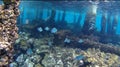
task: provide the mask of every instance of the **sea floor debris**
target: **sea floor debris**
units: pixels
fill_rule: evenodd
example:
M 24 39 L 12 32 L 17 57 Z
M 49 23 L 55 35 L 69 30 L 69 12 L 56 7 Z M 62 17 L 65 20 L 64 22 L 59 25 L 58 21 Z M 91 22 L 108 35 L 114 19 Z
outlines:
M 13 61 L 10 65 L 10 67 L 16 67 L 14 66 L 19 67 L 119 67 L 120 65 L 120 56 L 119 56 L 115 54 L 104 52 L 99 49 L 95 48 L 89 48 L 85 50 L 83 50 L 80 48 L 65 47 L 61 46 L 51 45 L 53 46 L 49 45 L 48 46 L 48 42 L 52 40 L 50 39 L 53 39 L 53 37 L 49 37 L 37 38 L 39 39 L 35 38 L 32 38 L 28 36 L 27 36 L 27 32 L 26 35 L 24 37 L 28 37 L 25 39 L 26 38 L 22 38 L 21 39 L 22 35 L 21 33 L 20 36 L 18 40 L 19 40 L 19 42 L 16 40 L 17 41 L 15 45 L 13 46 L 18 46 L 15 51 L 15 53 L 14 58 L 17 59 Z M 24 40 L 25 43 L 22 43 L 25 44 L 27 45 L 24 45 L 24 47 L 21 42 L 22 41 Z M 27 48 L 23 48 L 25 47 L 27 46 Z M 17 60 L 20 59 L 22 60 Z M 32 45 L 34 46 L 31 46 Z M 20 47 L 21 46 L 23 47 Z

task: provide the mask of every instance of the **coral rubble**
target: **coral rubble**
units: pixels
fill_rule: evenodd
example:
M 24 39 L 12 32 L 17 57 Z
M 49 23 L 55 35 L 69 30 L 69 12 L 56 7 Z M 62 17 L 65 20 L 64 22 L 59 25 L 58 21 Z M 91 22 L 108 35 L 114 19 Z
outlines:
M 20 36 L 16 41 L 16 43 L 15 45 L 19 47 L 16 47 L 16 55 L 17 55 L 15 59 L 19 59 L 19 57 L 24 58 L 20 56 L 23 55 L 25 56 L 23 61 L 22 64 L 20 62 L 16 61 L 10 64 L 18 63 L 18 66 L 27 66 L 31 65 L 32 67 L 36 66 L 47 67 L 115 67 L 113 66 L 118 67 L 120 66 L 120 56 L 120 47 L 118 47 L 112 44 L 104 44 L 98 41 L 100 40 L 98 36 L 92 35 L 87 35 L 81 34 L 78 36 L 74 35 L 71 31 L 72 30 L 65 29 L 67 30 L 63 29 L 65 30 L 59 30 L 55 32 L 57 33 L 50 33 L 50 30 L 48 33 L 50 34 L 45 34 L 45 36 L 44 37 L 40 37 L 36 38 L 32 37 L 29 35 L 30 33 L 26 31 L 24 33 L 20 33 L 19 32 Z M 38 58 L 40 59 L 35 59 Z
M 0 8 L 0 67 L 3 66 L 1 67 L 6 66 L 7 66 L 11 60 L 12 59 L 13 51 L 13 44 L 16 39 L 17 37 L 18 39 L 18 34 L 17 33 L 18 29 L 16 25 L 16 21 L 18 14 L 19 16 L 19 11 L 18 7 L 19 3 L 19 0 L 3 0 L 4 5 L 1 5 Z
M 36 41 L 33 37 L 33 40 L 34 48 L 30 49 L 34 52 L 32 54 L 24 53 L 24 55 L 21 51 L 20 55 L 18 55 L 16 59 L 22 58 L 21 59 L 21 60 L 17 60 L 11 63 L 10 65 L 14 65 L 16 66 L 15 62 L 16 63 L 18 63 L 18 67 L 25 66 L 30 67 L 28 66 L 33 67 L 35 67 L 33 66 L 38 67 L 119 67 L 120 63 L 120 57 L 117 55 L 110 53 L 101 51 L 100 49 L 92 48 L 86 49 L 88 50 L 83 50 L 79 48 L 70 48 L 69 46 L 69 48 L 58 46 L 52 46 L 52 47 L 46 43 L 51 39 L 49 38 L 43 37 L 45 38 L 36 39 Z M 30 48 L 29 46 L 29 49 L 25 51 L 27 52 Z M 18 51 L 17 49 L 16 52 Z M 32 39 L 31 37 L 30 39 Z M 19 45 L 21 45 L 20 43 Z M 22 61 L 22 64 L 21 62 Z

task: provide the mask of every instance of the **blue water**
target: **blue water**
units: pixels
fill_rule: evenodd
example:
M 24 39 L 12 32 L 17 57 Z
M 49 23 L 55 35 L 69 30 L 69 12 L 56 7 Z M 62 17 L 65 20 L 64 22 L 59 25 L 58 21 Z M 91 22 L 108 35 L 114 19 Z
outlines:
M 23 20 L 19 20 L 22 22 L 20 23 L 26 24 L 26 21 L 29 20 L 29 22 L 33 20 L 38 19 L 38 20 L 41 19 L 45 20 L 51 15 L 51 11 L 52 9 L 56 9 L 56 15 L 54 19 L 56 20 L 54 21 L 58 21 L 62 19 L 62 14 L 65 9 L 66 12 L 65 21 L 67 21 L 67 23 L 74 23 L 74 19 L 76 21 L 78 20 L 78 16 L 81 16 L 82 17 L 80 23 L 81 26 L 83 26 L 87 10 L 88 7 L 86 7 L 85 8 L 86 4 L 82 4 L 81 1 L 76 3 L 76 6 L 75 3 L 70 2 L 66 2 L 66 4 L 64 4 L 61 6 L 55 2 L 55 4 L 51 2 L 34 1 L 33 1 L 22 1 L 20 5 L 20 8 L 21 14 L 19 18 Z M 101 21 L 102 15 L 101 11 L 103 10 L 99 9 L 98 10 L 96 16 L 96 23 L 95 25 L 97 29 L 97 31 L 100 31 L 101 29 Z M 118 17 L 118 23 L 116 31 L 116 34 L 120 34 L 120 20 Z M 39 12 L 42 11 L 43 11 L 43 13 L 41 17 Z M 112 15 L 113 15 L 111 19 L 111 23 L 112 21 L 112 20 L 114 16 L 115 11 Z M 84 8 L 79 9 L 81 8 L 77 8 L 79 7 L 78 5 L 79 3 L 80 7 L 82 7 Z M 60 7 L 53 6 L 56 5 Z M 104 5 L 103 6 L 105 9 Z M 107 33 L 107 28 L 106 31 Z M 70 3 L 70 7 L 69 5 Z M 60 17 L 59 15 L 60 13 Z M 76 20 L 75 18 L 76 16 Z M 103 12 L 104 14 L 104 11 Z M 119 15 L 118 16 L 119 18 Z
M 109 61 L 108 61 L 103 57 L 99 57 L 102 53 L 100 52 L 104 52 L 105 58 L 109 56 L 108 60 L 111 59 L 110 53 L 111 54 L 112 53 L 118 55 L 120 55 L 120 50 L 118 50 L 120 45 L 120 25 L 119 12 L 120 11 L 119 6 L 120 3 L 108 2 L 105 3 L 101 2 L 97 4 L 98 8 L 96 13 L 92 13 L 93 5 L 96 2 L 80 1 L 30 1 L 21 1 L 19 8 L 20 10 L 20 15 L 17 22 L 19 30 L 18 33 L 19 33 L 19 37 L 14 46 L 16 55 L 14 57 L 16 64 L 17 65 L 25 67 L 32 67 L 38 64 L 39 64 L 44 67 L 54 67 L 56 65 L 60 65 L 59 67 L 63 66 L 62 67 L 67 67 L 67 63 L 69 65 L 68 66 L 73 64 L 74 65 L 70 67 L 85 67 L 92 65 L 91 67 L 95 67 L 93 66 L 98 64 L 102 65 L 101 62 L 104 63 L 105 60 L 106 67 L 107 66 Z M 103 58 L 104 60 L 100 62 L 101 63 L 97 63 L 100 61 L 91 62 L 93 61 L 88 59 L 92 59 L 92 58 L 96 60 L 97 59 L 101 59 Z M 112 65 L 116 64 L 118 59 L 114 60 L 111 61 L 116 61 L 116 63 L 112 64 L 110 65 Z M 116 22 L 118 22 L 117 26 L 114 24 L 116 20 Z M 13 63 L 9 65 L 12 67 Z M 117 30 L 115 30 L 111 29 L 113 28 Z M 95 52 L 98 51 L 98 53 Z M 119 34 L 119 35 L 115 35 L 118 34 Z M 29 63 L 32 62 L 34 63 Z

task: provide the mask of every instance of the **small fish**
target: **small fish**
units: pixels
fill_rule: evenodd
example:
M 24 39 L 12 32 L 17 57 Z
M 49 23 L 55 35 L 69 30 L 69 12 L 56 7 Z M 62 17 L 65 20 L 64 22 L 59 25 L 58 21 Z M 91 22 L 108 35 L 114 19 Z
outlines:
M 23 54 L 19 55 L 16 59 L 16 61 L 20 63 L 24 61 L 24 55 Z
M 50 30 L 49 27 L 45 27 L 45 30 L 48 31 Z
M 43 31 L 42 27 L 37 28 L 38 31 L 41 32 Z
M 64 42 L 66 43 L 70 43 L 72 41 L 70 39 L 66 38 L 65 38 Z
M 29 55 L 33 54 L 33 52 L 31 48 L 30 48 L 25 52 Z
M 78 43 L 82 43 L 85 42 L 81 39 L 79 39 Z
M 56 33 L 58 31 L 57 28 L 55 28 L 55 27 L 51 29 L 51 33 Z
M 80 60 L 84 59 L 84 56 L 82 55 L 78 55 L 80 56 L 76 56 L 75 59 L 76 60 Z

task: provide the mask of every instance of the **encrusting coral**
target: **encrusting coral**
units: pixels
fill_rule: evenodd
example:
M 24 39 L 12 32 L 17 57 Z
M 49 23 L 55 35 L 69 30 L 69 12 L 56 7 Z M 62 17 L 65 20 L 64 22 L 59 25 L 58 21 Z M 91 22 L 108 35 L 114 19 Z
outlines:
M 13 51 L 13 45 L 14 41 L 18 38 L 18 34 L 17 33 L 18 29 L 16 25 L 16 21 L 18 14 L 19 16 L 19 11 L 18 7 L 19 3 L 19 0 L 3 0 L 4 5 L 0 5 L 0 67 L 3 66 L 1 67 L 6 66 L 7 66 L 11 60 L 12 59 Z

